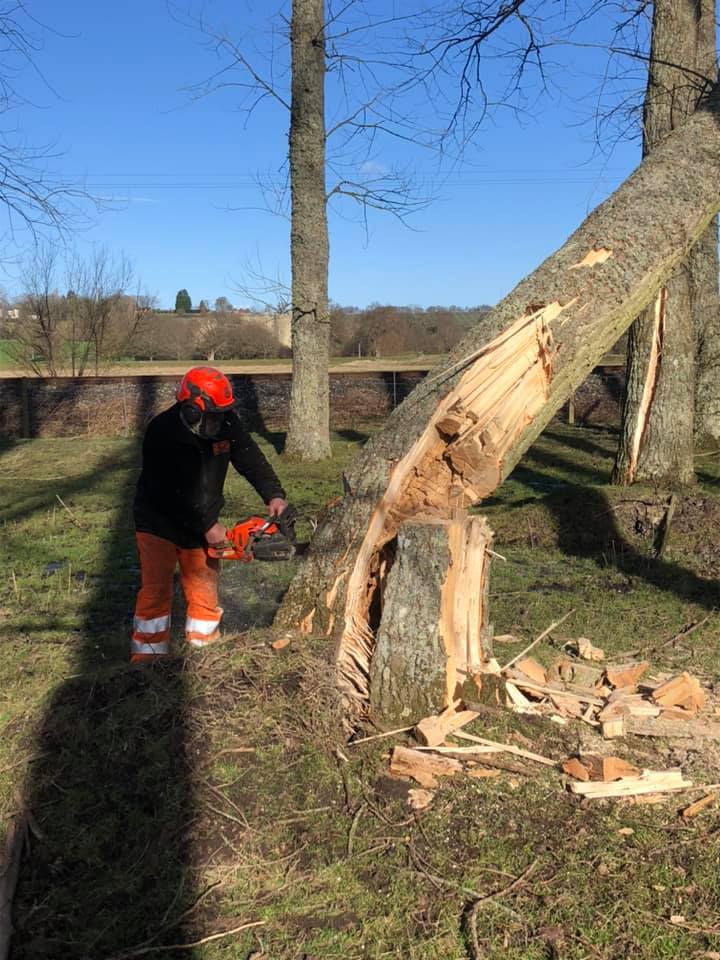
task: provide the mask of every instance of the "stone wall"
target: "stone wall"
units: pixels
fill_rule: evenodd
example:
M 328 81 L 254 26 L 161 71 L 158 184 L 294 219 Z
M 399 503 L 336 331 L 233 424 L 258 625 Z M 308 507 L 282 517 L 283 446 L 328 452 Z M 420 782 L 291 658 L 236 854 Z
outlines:
M 128 435 L 142 431 L 150 418 L 173 403 L 178 376 L 160 376 L 128 377 L 46 378 L 0 378 L 0 438 Z M 425 375 L 427 371 L 400 371 L 396 372 L 338 373 L 330 376 L 331 424 L 336 429 L 354 428 L 369 420 L 385 418 Z M 290 373 L 273 374 L 229 375 L 252 429 L 282 429 L 286 426 L 290 392 Z M 578 423 L 615 426 L 619 421 L 624 385 L 624 368 L 605 366 L 596 368 L 575 395 L 575 418 Z
M 179 377 L 158 375 L 130 377 L 42 378 L 0 378 L 0 438 L 129 435 L 143 430 L 150 418 L 173 403 Z M 399 371 L 393 372 L 332 374 L 330 378 L 331 423 L 334 428 L 351 428 L 371 419 L 383 419 L 400 402 L 425 375 L 424 371 Z M 290 373 L 275 374 L 229 375 L 243 411 L 253 429 L 281 429 L 286 427 L 290 393 Z

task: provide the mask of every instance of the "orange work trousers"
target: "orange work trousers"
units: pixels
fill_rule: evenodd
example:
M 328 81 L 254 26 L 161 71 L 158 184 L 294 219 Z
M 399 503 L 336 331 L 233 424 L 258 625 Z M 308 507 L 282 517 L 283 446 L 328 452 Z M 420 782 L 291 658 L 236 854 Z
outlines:
M 181 584 L 187 607 L 185 630 L 187 641 L 194 646 L 204 646 L 218 639 L 222 610 L 218 605 L 219 561 L 209 557 L 205 548 L 182 549 L 169 540 L 145 532 L 137 532 L 136 537 L 141 569 L 141 586 L 137 596 L 131 645 L 131 661 L 135 662 L 168 655 L 174 571 L 179 564 Z

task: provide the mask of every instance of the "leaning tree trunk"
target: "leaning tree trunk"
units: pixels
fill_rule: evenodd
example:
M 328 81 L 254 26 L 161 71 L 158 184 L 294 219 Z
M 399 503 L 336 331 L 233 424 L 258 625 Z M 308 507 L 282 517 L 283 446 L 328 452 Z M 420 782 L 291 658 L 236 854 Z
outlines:
M 286 452 L 303 460 L 318 460 L 330 455 L 329 430 L 329 316 L 327 291 L 329 254 L 325 178 L 325 151 L 326 135 L 324 109 L 325 57 L 324 26 L 324 0 L 293 0 L 291 29 L 292 81 L 289 154 L 291 197 L 292 346 L 293 370 Z
M 371 698 L 370 682 L 377 632 L 393 613 L 382 605 L 401 526 L 411 521 L 447 520 L 462 503 L 479 503 L 496 489 L 537 435 L 639 313 L 650 303 L 720 208 L 720 92 L 716 91 L 687 124 L 667 138 L 623 185 L 590 216 L 566 243 L 485 317 L 452 354 L 447 364 L 431 373 L 393 413 L 382 431 L 370 440 L 345 478 L 346 496 L 331 508 L 316 532 L 307 561 L 291 585 L 276 622 L 334 637 L 337 683 L 355 706 L 365 710 Z M 435 630 L 434 613 L 430 612 L 426 628 Z M 417 642 L 424 642 L 416 623 Z
M 634 323 L 628 342 L 627 383 L 619 446 L 613 478 L 616 483 L 630 484 L 636 480 L 681 486 L 694 482 L 693 431 L 695 400 L 695 333 L 691 264 L 688 260 L 677 268 L 655 301 Z M 652 42 L 643 119 L 644 155 L 650 153 L 671 131 L 684 123 L 713 81 L 715 0 L 656 0 L 653 10 Z

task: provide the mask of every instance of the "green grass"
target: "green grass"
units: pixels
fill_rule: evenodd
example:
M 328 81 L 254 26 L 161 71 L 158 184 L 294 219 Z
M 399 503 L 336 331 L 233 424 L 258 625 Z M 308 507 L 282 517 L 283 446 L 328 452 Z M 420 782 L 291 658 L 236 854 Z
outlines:
M 712 809 L 687 824 L 676 815 L 686 799 L 675 797 L 655 807 L 581 803 L 564 791 L 557 774 L 540 766 L 529 775 L 443 782 L 431 807 L 417 818 L 408 814 L 405 786 L 387 778 L 387 753 L 395 739 L 348 747 L 342 737 L 324 640 L 294 641 L 279 653 L 269 649 L 269 622 L 296 564 L 224 566 L 226 628 L 239 633 L 201 655 L 186 656 L 176 635 L 176 658 L 148 669 L 126 665 L 128 635 L 137 575 L 130 507 L 138 460 L 136 440 L 22 441 L 0 448 L 3 562 L 0 586 L 0 832 L 20 807 L 32 811 L 34 828 L 16 896 L 14 958 L 113 958 L 126 952 L 199 939 L 251 921 L 261 925 L 191 949 L 157 955 L 200 960 L 379 958 L 442 960 L 472 956 L 468 911 L 475 898 L 503 890 L 530 867 L 522 883 L 478 907 L 475 920 L 481 956 L 515 960 L 695 957 L 720 949 L 717 855 L 718 812 Z M 718 673 L 717 577 L 720 570 L 719 460 L 704 457 L 700 487 L 681 499 L 666 556 L 652 558 L 665 491 L 607 486 L 615 438 L 610 432 L 552 425 L 485 509 L 506 562 L 494 561 L 491 588 L 494 630 L 528 640 L 570 609 L 575 612 L 537 656 L 549 661 L 566 637 L 585 635 L 612 655 L 650 652 L 657 669 L 687 668 L 711 681 Z M 263 441 L 302 516 L 301 537 L 341 488 L 340 475 L 365 435 L 337 435 L 333 461 L 309 467 L 288 462 Z M 506 713 L 476 727 L 487 737 L 529 739 L 538 752 L 560 757 L 595 742 L 592 730 Z M 698 782 L 720 781 L 720 760 L 714 748 L 624 739 L 617 752 L 652 767 L 680 764 Z M 228 521 L 259 510 L 259 502 L 239 477 L 227 482 Z M 669 643 L 683 628 L 711 616 L 685 640 Z M 495 651 L 503 662 L 520 648 L 504 644 Z

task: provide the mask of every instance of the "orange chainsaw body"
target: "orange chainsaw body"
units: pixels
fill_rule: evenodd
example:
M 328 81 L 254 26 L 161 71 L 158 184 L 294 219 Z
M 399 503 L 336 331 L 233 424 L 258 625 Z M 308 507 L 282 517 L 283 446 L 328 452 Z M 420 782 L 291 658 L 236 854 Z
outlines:
M 224 544 L 208 547 L 208 555 L 217 559 L 249 562 L 256 558 L 256 549 L 261 545 L 287 543 L 280 530 L 278 524 L 271 520 L 254 516 L 235 524 L 232 528 L 227 530 L 227 539 Z M 285 552 L 290 551 L 289 555 L 295 554 L 294 547 L 288 543 Z M 275 559 L 264 555 L 261 546 L 257 553 L 264 559 Z M 276 559 L 286 559 L 285 555 Z

